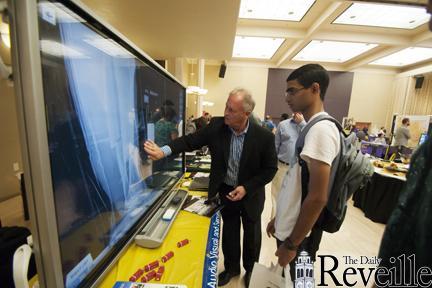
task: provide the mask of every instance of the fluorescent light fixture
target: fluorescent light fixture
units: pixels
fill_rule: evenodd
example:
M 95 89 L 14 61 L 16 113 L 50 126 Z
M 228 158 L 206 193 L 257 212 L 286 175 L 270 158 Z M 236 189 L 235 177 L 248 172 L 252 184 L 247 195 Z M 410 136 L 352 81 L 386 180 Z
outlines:
M 348 42 L 328 41 L 312 40 L 309 44 L 300 51 L 293 59 L 297 61 L 311 61 L 332 62 L 336 62 L 340 63 L 345 62 L 377 46 L 377 44 Z
M 233 57 L 243 58 L 247 58 L 268 59 L 272 58 L 275 53 L 284 41 L 284 38 L 276 38 L 256 37 L 240 36 L 236 36 L 234 46 L 233 53 Z
M 11 46 L 10 37 L 9 26 L 7 23 L 1 22 L 0 25 L 0 29 L 1 39 L 5 45 L 6 47 L 10 48 Z
M 208 90 L 197 86 L 188 86 L 186 90 L 186 93 L 189 94 L 203 95 L 207 94 Z
M 429 16 L 425 8 L 400 5 L 377 4 L 367 3 L 353 3 L 350 7 L 337 18 L 333 23 L 338 24 L 342 24 L 366 26 L 409 29 L 413 29 L 429 21 Z
M 368 64 L 374 65 L 393 66 L 399 67 L 408 65 L 432 58 L 432 48 L 414 47 L 410 47 L 374 61 Z
M 312 0 L 268 0 L 264 1 L 260 0 L 242 0 L 240 8 L 239 18 L 254 19 L 276 20 L 293 21 L 301 21 L 301 20 L 313 4 L 316 1 Z
M 94 47 L 111 56 L 121 58 L 134 58 L 134 56 L 127 50 L 123 47 L 121 46 L 111 39 L 102 38 L 97 37 L 99 38 L 85 39 L 84 40 L 84 41 Z
M 41 18 L 55 26 L 58 23 L 73 23 L 82 22 L 82 23 L 86 22 L 85 20 L 73 12 L 62 4 L 57 2 L 49 3 L 51 2 L 43 2 L 38 4 L 39 11 Z
M 40 43 L 40 48 L 42 52 L 43 53 L 51 55 L 51 56 L 69 58 L 89 58 L 85 56 L 85 55 L 78 51 L 61 43 L 55 41 L 49 40 L 41 40 Z
M 214 102 L 208 101 L 203 101 L 202 105 L 205 106 L 211 107 L 214 106 Z

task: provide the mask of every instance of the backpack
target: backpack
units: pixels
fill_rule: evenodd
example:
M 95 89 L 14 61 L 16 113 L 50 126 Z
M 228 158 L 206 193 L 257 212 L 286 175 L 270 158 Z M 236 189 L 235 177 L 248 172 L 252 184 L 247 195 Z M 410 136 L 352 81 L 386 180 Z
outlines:
M 373 167 L 369 160 L 361 152 L 356 150 L 356 144 L 357 138 L 355 133 L 346 134 L 338 121 L 329 115 L 320 115 L 308 122 L 301 132 L 296 143 L 296 151 L 299 164 L 301 168 L 302 203 L 306 197 L 308 192 L 309 174 L 306 162 L 300 157 L 304 144 L 306 135 L 311 127 L 320 121 L 328 120 L 334 123 L 338 127 L 340 138 L 340 151 L 332 163 L 328 191 L 328 200 L 317 221 L 314 226 L 332 234 L 340 229 L 346 214 L 348 199 L 360 188 L 364 187 L 370 180 L 374 172 Z

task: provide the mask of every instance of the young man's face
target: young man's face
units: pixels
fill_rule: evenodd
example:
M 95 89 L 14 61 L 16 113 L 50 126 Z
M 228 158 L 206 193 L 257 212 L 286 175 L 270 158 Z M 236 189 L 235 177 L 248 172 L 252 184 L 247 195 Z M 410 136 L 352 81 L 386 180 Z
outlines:
M 285 95 L 286 95 L 286 102 L 290 107 L 292 111 L 299 112 L 304 112 L 315 100 L 315 96 L 312 92 L 312 86 L 308 88 L 304 87 L 296 80 L 287 81 L 287 87 Z

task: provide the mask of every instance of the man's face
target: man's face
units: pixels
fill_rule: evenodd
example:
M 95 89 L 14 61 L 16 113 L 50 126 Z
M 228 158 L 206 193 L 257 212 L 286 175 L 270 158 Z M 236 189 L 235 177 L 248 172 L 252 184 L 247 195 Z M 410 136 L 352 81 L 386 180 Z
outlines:
M 298 112 L 302 112 L 309 106 L 314 102 L 314 96 L 310 89 L 313 87 L 306 88 L 301 85 L 297 80 L 291 80 L 287 81 L 286 100 L 287 103 L 290 107 L 292 111 Z
M 235 95 L 230 95 L 227 100 L 225 109 L 224 114 L 224 118 L 225 124 L 232 128 L 236 128 L 241 127 L 241 126 L 247 119 L 250 113 L 244 111 L 243 102 L 243 97 L 240 93 Z

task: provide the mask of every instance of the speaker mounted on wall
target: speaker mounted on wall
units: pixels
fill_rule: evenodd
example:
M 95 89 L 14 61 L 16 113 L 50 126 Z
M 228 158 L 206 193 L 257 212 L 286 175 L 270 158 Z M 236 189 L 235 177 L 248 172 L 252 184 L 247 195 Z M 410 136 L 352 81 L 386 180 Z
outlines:
M 226 70 L 227 67 L 225 62 L 221 64 L 219 72 L 219 78 L 224 78 Z
M 421 89 L 424 81 L 424 76 L 422 75 L 417 75 L 415 76 L 414 77 L 416 81 L 415 84 L 415 89 Z

